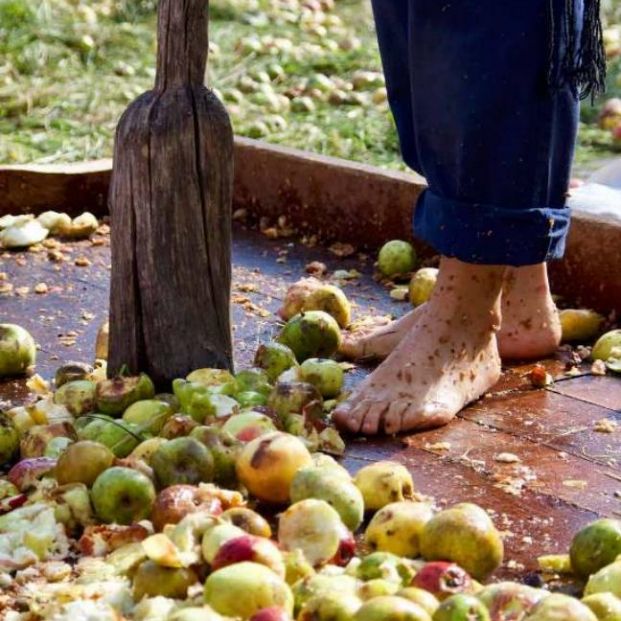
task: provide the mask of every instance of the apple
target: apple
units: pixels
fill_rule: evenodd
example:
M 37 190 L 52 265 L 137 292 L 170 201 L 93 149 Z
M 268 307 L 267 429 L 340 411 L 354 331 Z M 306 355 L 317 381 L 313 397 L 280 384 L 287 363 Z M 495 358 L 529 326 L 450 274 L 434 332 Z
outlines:
M 87 380 L 93 371 L 93 366 L 80 362 L 69 362 L 57 369 L 55 373 L 55 384 L 57 389 L 63 385 L 72 381 L 76 381 Z
M 173 414 L 165 423 L 160 432 L 160 436 L 167 439 L 171 439 L 188 436 L 198 425 L 197 421 L 185 414 Z
M 452 595 L 459 593 L 470 593 L 473 587 L 472 580 L 466 571 L 454 563 L 439 561 L 427 563 L 418 571 L 412 581 L 412 586 L 425 590 L 433 594 L 437 599 L 441 601 Z
M 206 490 L 190 485 L 173 485 L 162 490 L 158 495 L 152 508 L 151 520 L 155 529 L 160 532 L 167 524 L 178 524 L 187 514 L 198 512 L 205 512 L 215 516 L 222 514 L 222 501 Z
M 334 285 L 326 284 L 320 284 L 322 285 L 313 291 L 306 297 L 301 310 L 302 313 L 310 311 L 323 311 L 333 317 L 341 328 L 347 328 L 351 321 L 351 304 L 342 289 Z
M 232 524 L 227 522 L 223 522 L 213 525 L 204 532 L 201 543 L 201 549 L 203 557 L 207 563 L 211 565 L 216 557 L 221 546 L 228 541 L 242 536 L 246 534 L 243 530 Z
M 36 345 L 30 333 L 22 327 L 15 324 L 0 323 L 0 378 L 15 375 L 22 375 L 31 367 L 36 363 Z
M 600 332 L 606 318 L 592 310 L 584 309 L 564 309 L 559 311 L 559 315 L 562 331 L 562 338 L 563 342 L 588 342 L 595 338 Z
M 314 277 L 308 277 L 299 280 L 288 287 L 281 307 L 277 312 L 280 318 L 287 321 L 302 311 L 305 302 L 311 293 L 323 286 L 322 281 Z
M 150 462 L 155 474 L 158 485 L 162 488 L 177 484 L 195 485 L 201 482 L 208 482 L 213 480 L 214 468 L 214 460 L 209 450 L 200 442 L 194 438 L 188 437 L 181 437 L 170 440 L 159 447 L 153 455 Z
M 386 552 L 373 552 L 360 559 L 360 562 L 356 570 L 356 575 L 362 580 L 369 580 L 382 578 L 390 580 L 401 585 L 410 585 L 411 582 L 416 572 L 410 560 L 402 558 L 392 553 Z
M 235 376 L 238 394 L 249 391 L 257 393 L 266 396 L 271 392 L 272 386 L 267 372 L 263 369 L 256 367 L 255 367 L 239 371 Z
M 330 592 L 310 598 L 302 607 L 297 617 L 297 621 L 351 621 L 362 604 L 361 600 L 355 594 Z
M 211 453 L 214 460 L 214 481 L 220 485 L 233 486 L 237 483 L 236 466 L 236 460 L 242 446 L 240 442 L 228 434 L 224 433 L 221 428 L 214 426 L 197 426 L 191 431 L 190 436 L 198 440 L 206 446 Z
M 22 458 L 40 457 L 44 455 L 46 447 L 52 438 L 61 437 L 68 438 L 73 441 L 77 440 L 77 434 L 72 423 L 66 421 L 44 425 L 37 425 L 28 430 L 22 437 L 20 443 L 20 454 Z
M 116 457 L 123 458 L 129 455 L 140 443 L 144 438 L 140 430 L 136 426 L 121 420 L 116 420 L 104 415 L 92 415 L 87 418 L 89 422 L 78 431 L 78 435 L 81 440 L 89 440 L 103 444 L 109 448 L 114 453 Z
M 462 503 L 438 513 L 426 523 L 420 537 L 420 552 L 426 560 L 446 560 L 455 562 L 462 567 L 477 580 L 486 579 L 503 561 L 503 542 L 490 517 L 482 508 L 471 503 Z
M 603 518 L 590 523 L 578 532 L 573 538 L 570 549 L 571 565 L 574 572 L 581 577 L 586 578 L 595 573 L 605 566 L 615 561 L 617 557 L 621 555 L 621 520 L 609 518 Z
M 19 433 L 14 423 L 8 415 L 0 412 L 0 467 L 10 463 L 18 456 L 20 447 L 20 438 Z
M 51 439 L 46 445 L 45 450 L 43 456 L 58 459 L 68 446 L 74 442 L 71 438 L 59 436 Z
M 417 260 L 416 252 L 413 246 L 408 242 L 400 240 L 393 240 L 384 244 L 380 250 L 378 257 L 378 267 L 383 276 L 388 278 L 392 278 L 404 275 L 409 273 L 415 268 Z
M 278 338 L 279 342 L 289 347 L 294 353 L 298 362 L 302 362 L 308 358 L 319 357 L 329 357 L 336 353 L 341 343 L 341 334 L 339 325 L 333 317 L 324 311 L 307 311 L 299 314 L 290 319 L 282 330 Z
M 101 412 L 113 416 L 120 416 L 129 406 L 137 401 L 151 399 L 155 393 L 155 389 L 152 381 L 145 373 L 131 377 L 124 377 L 118 376 L 114 378 L 97 383 L 96 398 L 97 409 Z
M 44 477 L 47 474 L 52 474 L 58 460 L 47 457 L 36 457 L 34 458 L 23 459 L 13 466 L 8 473 L 7 477 L 9 482 L 13 484 L 21 492 L 25 491 L 35 485 L 37 481 Z
M 426 523 L 433 517 L 433 511 L 429 504 L 421 502 L 401 501 L 384 506 L 374 515 L 365 532 L 365 542 L 374 550 L 390 552 L 399 556 L 414 558 L 418 557 L 420 553 L 420 538 Z
M 107 523 L 130 524 L 146 518 L 150 516 L 156 496 L 155 488 L 149 478 L 136 470 L 122 467 L 111 467 L 98 476 L 92 488 L 91 497 L 96 514 L 102 521 Z
M 333 468 L 317 466 L 313 465 L 299 470 L 293 479 L 290 490 L 291 501 L 296 502 L 309 498 L 314 498 L 327 501 L 338 512 L 343 522 L 351 531 L 355 531 L 362 523 L 364 516 L 364 503 L 362 495 L 347 473 Z
M 275 543 L 268 539 L 248 534 L 243 535 L 230 539 L 222 544 L 219 548 L 211 564 L 213 571 L 232 564 L 247 561 L 262 564 L 269 568 L 282 578 L 285 578 L 285 567 L 282 555 Z
M 419 306 L 425 303 L 430 299 L 436 284 L 439 271 L 437 268 L 426 267 L 428 268 L 422 268 L 416 271 L 411 280 L 409 286 L 409 298 L 411 303 L 414 307 Z
M 351 541 L 351 534 L 341 520 L 339 515 L 334 508 L 324 501 L 315 499 L 306 499 L 293 504 L 280 516 L 278 530 L 278 541 L 284 550 L 291 551 L 297 549 L 302 550 L 305 556 L 313 566 L 323 565 L 338 556 L 342 543 L 346 541 L 348 546 Z
M 219 613 L 226 616 L 247 619 L 262 609 L 275 606 L 283 609 L 287 614 L 291 615 L 293 611 L 293 596 L 289 587 L 279 576 L 263 565 L 250 562 L 241 562 L 218 570 L 212 573 L 205 582 L 204 595 L 205 602 Z
M 397 591 L 397 596 L 410 600 L 422 607 L 432 618 L 440 604 L 438 600 L 434 595 L 427 591 L 416 587 L 407 587 Z
M 236 470 L 238 478 L 251 494 L 264 501 L 278 504 L 285 503 L 288 499 L 292 480 L 299 469 L 312 463 L 312 459 L 308 450 L 301 440 L 291 435 L 279 432 L 274 432 L 255 439 L 247 444 L 241 451 L 236 464 Z
M 376 578 L 367 581 L 362 584 L 358 590 L 358 597 L 363 600 L 366 601 L 375 597 L 390 595 L 395 595 L 399 589 L 399 584 L 387 579 L 380 578 Z
M 302 414 L 306 406 L 313 403 L 322 404 L 322 397 L 318 390 L 311 384 L 304 382 L 283 382 L 279 381 L 270 395 L 268 399 L 268 407 L 274 411 L 280 421 L 284 421 L 290 413 Z
M 246 507 L 234 507 L 224 511 L 220 517 L 223 520 L 229 522 L 249 534 L 270 539 L 272 535 L 272 530 L 266 519 L 256 512 Z
M 362 493 L 366 510 L 377 510 L 391 503 L 407 500 L 412 498 L 414 491 L 414 484 L 410 473 L 404 466 L 398 463 L 389 461 L 380 461 L 364 467 L 359 470 L 353 480 Z
M 433 617 L 433 621 L 492 621 L 489 612 L 485 606 L 478 598 L 473 595 L 465 594 L 456 594 L 443 601 L 437 609 Z
M 130 405 L 124 412 L 122 417 L 126 422 L 134 424 L 142 430 L 155 435 L 159 434 L 167 420 L 175 413 L 170 404 L 164 401 L 152 399 L 137 401 Z
M 341 391 L 343 387 L 344 377 L 344 372 L 339 363 L 331 359 L 309 358 L 301 364 L 299 373 L 301 381 L 309 383 L 316 387 L 317 389 L 324 398 L 332 398 L 337 396 Z
M 524 585 L 510 582 L 502 582 L 485 586 L 477 595 L 489 611 L 492 621 L 501 621 L 508 619 L 519 621 L 525 620 L 537 604 L 543 599 L 548 596 L 549 592 Z
M 609 592 L 620 598 L 621 598 L 621 560 L 618 560 L 606 566 L 605 566 L 596 573 L 589 577 L 584 593 L 585 597 L 586 596 L 598 593 Z
M 222 432 L 229 434 L 241 442 L 246 443 L 260 436 L 277 430 L 270 417 L 258 412 L 250 411 L 234 415 L 229 418 L 222 427 Z
M 188 587 L 198 582 L 198 575 L 190 568 L 172 568 L 161 566 L 151 560 L 145 560 L 137 569 L 133 577 L 133 599 L 138 602 L 145 597 L 155 597 L 160 596 L 175 599 L 186 599 Z
M 207 384 L 197 381 L 188 381 L 176 378 L 173 382 L 173 390 L 180 403 L 181 411 L 190 416 L 199 424 L 207 424 L 239 412 L 239 403 L 228 394 L 236 394 L 236 384 L 234 378 L 227 372 L 230 377 L 230 382 L 219 386 Z
M 586 596 L 582 599 L 582 603 L 590 608 L 592 612 L 596 615 L 599 621 L 618 621 L 621 617 L 621 599 L 608 592 L 598 593 Z
M 75 380 L 63 384 L 54 394 L 54 402 L 60 405 L 64 405 L 70 413 L 77 417 L 95 410 L 95 396 L 97 386 L 95 382 L 88 380 Z
M 114 453 L 105 445 L 90 441 L 79 441 L 67 447 L 59 457 L 55 472 L 56 479 L 60 485 L 72 483 L 82 483 L 90 487 L 101 473 L 111 466 L 115 458 Z
M 153 437 L 143 441 L 139 445 L 135 447 L 129 455 L 130 458 L 141 460 L 150 465 L 150 461 L 154 453 L 161 445 L 167 441 L 167 439 L 162 437 Z
M 235 398 L 237 402 L 242 409 L 242 414 L 244 409 L 251 409 L 257 407 L 265 406 L 267 403 L 267 396 L 255 391 L 244 391 L 237 393 Z
M 259 346 L 255 355 L 254 364 L 265 371 L 270 382 L 274 382 L 282 373 L 293 367 L 297 367 L 297 361 L 293 352 L 288 346 L 275 342 L 270 342 Z

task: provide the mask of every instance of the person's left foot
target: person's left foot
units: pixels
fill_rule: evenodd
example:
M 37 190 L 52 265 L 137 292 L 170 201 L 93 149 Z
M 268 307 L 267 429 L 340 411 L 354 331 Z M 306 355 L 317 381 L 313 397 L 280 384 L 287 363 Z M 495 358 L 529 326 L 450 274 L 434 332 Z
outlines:
M 335 409 L 334 418 L 336 424 L 347 431 L 374 434 L 381 429 L 388 433 L 433 427 L 445 424 L 466 405 L 481 396 L 498 381 L 501 371 L 496 341 L 499 318 L 499 296 L 504 268 L 468 265 L 455 260 L 444 259 L 437 287 L 430 301 L 420 309 L 418 319 L 390 356 L 367 378 L 361 383 L 347 400 Z
M 562 331 L 558 312 L 550 292 L 546 263 L 536 265 L 507 269 L 505 276 L 502 297 L 502 324 L 498 337 L 499 353 L 503 359 L 516 360 L 540 359 L 552 355 L 561 343 Z

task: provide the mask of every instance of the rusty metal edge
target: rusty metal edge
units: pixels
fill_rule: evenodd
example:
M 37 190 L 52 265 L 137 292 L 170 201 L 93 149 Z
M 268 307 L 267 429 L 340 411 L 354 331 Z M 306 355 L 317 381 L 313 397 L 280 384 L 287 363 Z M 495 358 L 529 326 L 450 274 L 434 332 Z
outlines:
M 412 207 L 425 188 L 424 178 L 412 173 L 391 172 L 366 165 L 238 137 L 235 142 L 235 173 L 234 208 L 244 208 L 253 216 L 275 219 L 283 214 L 295 228 L 326 241 L 335 240 L 352 243 L 361 248 L 375 248 L 390 238 L 411 238 Z M 605 312 L 621 310 L 621 260 L 618 250 L 621 246 L 621 225 L 613 219 L 575 212 L 565 259 L 550 266 L 555 291 L 564 297 Z M 111 168 L 111 159 L 78 164 L 35 166 L 0 166 L 0 214 L 11 213 L 40 212 L 47 209 L 60 209 L 74 215 L 87 209 L 101 217 L 107 213 L 107 197 Z M 417 242 L 424 254 L 430 250 Z

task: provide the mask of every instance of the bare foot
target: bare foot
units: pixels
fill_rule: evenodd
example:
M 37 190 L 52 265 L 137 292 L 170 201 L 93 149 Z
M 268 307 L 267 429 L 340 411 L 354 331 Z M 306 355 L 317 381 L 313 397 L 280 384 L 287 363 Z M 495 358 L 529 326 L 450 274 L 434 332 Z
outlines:
M 557 310 L 549 290 L 546 265 L 539 264 L 520 268 L 509 268 L 506 273 L 502 296 L 502 326 L 497 338 L 500 355 L 504 359 L 522 359 L 541 358 L 551 355 L 558 348 L 561 338 L 561 327 Z M 348 359 L 363 361 L 385 359 L 405 337 L 420 315 L 424 306 L 419 306 L 394 322 L 382 317 L 370 321 L 351 331 L 344 332 L 340 353 Z
M 430 301 L 421 308 L 419 316 L 407 334 L 383 363 L 357 387 L 350 397 L 334 411 L 334 420 L 338 426 L 348 431 L 375 434 L 381 429 L 388 433 L 439 426 L 446 423 L 467 404 L 478 398 L 497 382 L 500 375 L 500 361 L 495 337 L 500 318 L 500 294 L 504 271 L 504 267 L 472 265 L 452 259 L 442 259 L 438 283 Z
M 537 265 L 507 269 L 503 286 L 502 303 L 502 325 L 498 337 L 499 352 L 503 359 L 521 359 L 542 358 L 554 353 L 561 341 L 561 326 L 558 313 L 550 292 L 546 264 L 542 263 Z
M 360 361 L 382 360 L 390 354 L 412 327 L 420 313 L 421 306 L 409 312 L 397 320 L 391 320 L 387 317 L 378 317 L 370 318 L 349 330 L 343 332 L 343 338 L 339 352 L 348 359 Z

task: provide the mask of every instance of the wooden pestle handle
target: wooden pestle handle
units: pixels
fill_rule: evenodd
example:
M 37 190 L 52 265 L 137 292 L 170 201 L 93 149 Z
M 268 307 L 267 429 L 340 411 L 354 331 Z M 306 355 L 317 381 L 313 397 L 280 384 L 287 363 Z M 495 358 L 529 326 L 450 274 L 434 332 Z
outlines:
M 209 0 L 160 0 L 158 11 L 158 45 L 157 66 L 155 87 L 158 91 L 190 84 L 199 85 L 204 84 L 208 52 L 208 22 Z

